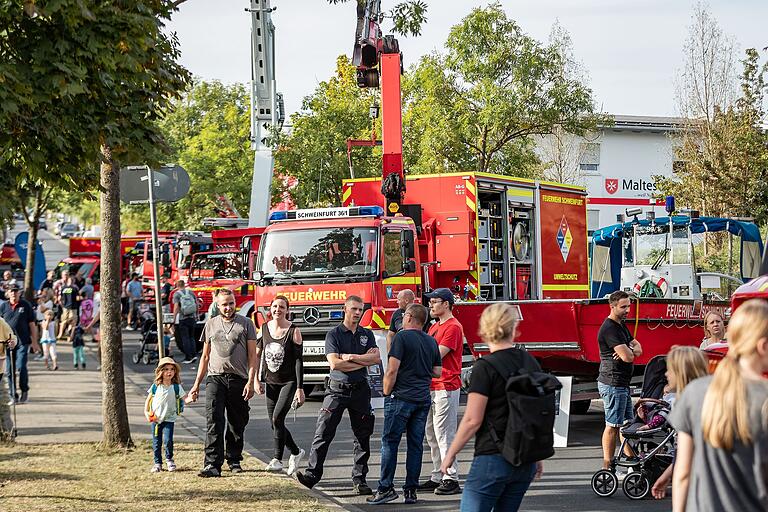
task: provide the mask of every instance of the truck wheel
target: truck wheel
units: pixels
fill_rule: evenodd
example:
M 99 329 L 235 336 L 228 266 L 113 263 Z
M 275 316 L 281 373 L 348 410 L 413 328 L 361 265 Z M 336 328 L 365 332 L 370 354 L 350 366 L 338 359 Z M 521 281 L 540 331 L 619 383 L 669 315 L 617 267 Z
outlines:
M 588 413 L 591 404 L 591 400 L 579 400 L 571 403 L 570 408 L 570 413 L 576 415 L 584 415 Z
M 315 389 L 316 385 L 312 384 L 305 384 L 303 387 L 305 394 L 306 397 L 309 397 Z

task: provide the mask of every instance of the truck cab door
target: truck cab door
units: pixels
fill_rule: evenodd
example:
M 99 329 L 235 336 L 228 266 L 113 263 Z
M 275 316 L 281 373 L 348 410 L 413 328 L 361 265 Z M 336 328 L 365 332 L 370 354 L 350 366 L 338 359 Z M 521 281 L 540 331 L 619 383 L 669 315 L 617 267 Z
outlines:
M 382 288 L 380 296 L 384 298 L 382 306 L 388 309 L 397 308 L 396 296 L 402 289 L 411 289 L 418 297 L 417 286 L 420 290 L 420 279 L 417 273 L 417 265 L 415 259 L 415 238 L 413 230 L 397 228 L 387 228 L 382 231 L 382 262 L 381 266 Z

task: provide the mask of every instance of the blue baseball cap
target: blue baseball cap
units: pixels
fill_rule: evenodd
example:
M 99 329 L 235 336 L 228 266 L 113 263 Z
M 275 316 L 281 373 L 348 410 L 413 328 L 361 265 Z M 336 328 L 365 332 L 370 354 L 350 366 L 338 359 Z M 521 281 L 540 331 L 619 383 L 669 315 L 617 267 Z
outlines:
M 437 288 L 431 292 L 423 295 L 428 299 L 440 299 L 447 302 L 451 304 L 455 304 L 455 299 L 453 293 L 447 288 Z

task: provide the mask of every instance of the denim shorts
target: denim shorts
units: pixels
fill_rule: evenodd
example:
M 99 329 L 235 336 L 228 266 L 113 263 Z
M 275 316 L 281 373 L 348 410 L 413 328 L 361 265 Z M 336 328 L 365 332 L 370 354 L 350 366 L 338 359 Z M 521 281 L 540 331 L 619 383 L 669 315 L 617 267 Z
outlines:
M 605 417 L 605 424 L 612 427 L 620 427 L 631 421 L 634 416 L 634 412 L 630 392 L 628 387 L 616 387 L 598 382 L 598 391 L 604 403 Z

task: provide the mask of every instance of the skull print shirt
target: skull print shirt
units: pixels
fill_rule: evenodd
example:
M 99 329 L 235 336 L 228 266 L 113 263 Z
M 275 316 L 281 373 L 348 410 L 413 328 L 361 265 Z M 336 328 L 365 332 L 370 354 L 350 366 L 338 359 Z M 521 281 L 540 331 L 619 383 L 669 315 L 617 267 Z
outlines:
M 261 335 L 257 340 L 257 346 L 261 351 L 260 380 L 270 384 L 284 384 L 296 381 L 296 359 L 301 356 L 302 347 L 293 342 L 295 326 L 291 325 L 282 337 L 276 339 L 270 331 L 268 321 L 261 330 Z

